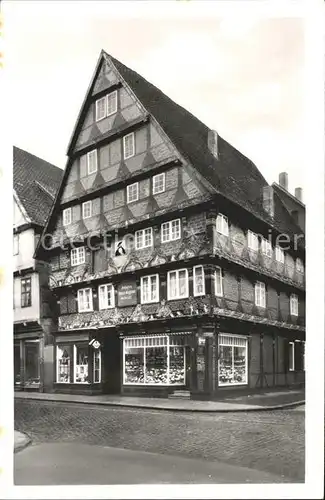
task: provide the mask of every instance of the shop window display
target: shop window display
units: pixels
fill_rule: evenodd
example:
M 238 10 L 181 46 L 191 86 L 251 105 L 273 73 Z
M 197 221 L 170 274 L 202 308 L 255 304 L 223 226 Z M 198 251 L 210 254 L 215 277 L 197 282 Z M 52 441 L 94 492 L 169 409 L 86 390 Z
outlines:
M 74 345 L 74 383 L 88 383 L 88 346 L 80 346 Z
M 219 364 L 218 377 L 219 385 L 226 385 L 247 384 L 247 338 L 228 335 L 219 335 Z
M 57 383 L 70 383 L 70 373 L 71 351 L 71 346 L 57 346 Z
M 163 385 L 185 385 L 185 348 L 183 344 L 182 339 L 164 336 L 159 336 L 155 337 L 137 337 L 124 339 L 124 384 Z

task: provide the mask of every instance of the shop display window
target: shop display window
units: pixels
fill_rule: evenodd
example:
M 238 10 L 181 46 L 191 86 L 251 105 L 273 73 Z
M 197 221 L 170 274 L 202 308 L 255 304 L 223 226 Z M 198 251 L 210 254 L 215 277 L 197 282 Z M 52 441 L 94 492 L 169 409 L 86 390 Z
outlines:
M 57 383 L 70 383 L 70 372 L 71 354 L 71 350 L 72 346 L 65 346 L 59 345 L 61 346 L 57 346 Z
M 25 344 L 25 385 L 33 386 L 34 385 L 38 385 L 40 381 L 39 370 L 39 340 L 35 341 L 26 341 Z
M 74 383 L 88 383 L 88 346 L 86 345 L 82 346 L 74 345 Z
M 183 344 L 183 339 L 176 336 L 172 337 L 166 336 L 158 336 L 154 337 L 131 337 L 123 339 L 124 345 L 124 384 L 164 385 L 185 385 L 185 347 Z
M 101 382 L 101 351 L 98 349 L 96 349 L 93 353 L 93 381 L 94 383 L 98 383 Z
M 247 337 L 242 337 L 230 335 L 219 335 L 219 360 L 218 381 L 220 386 L 225 385 L 247 384 Z

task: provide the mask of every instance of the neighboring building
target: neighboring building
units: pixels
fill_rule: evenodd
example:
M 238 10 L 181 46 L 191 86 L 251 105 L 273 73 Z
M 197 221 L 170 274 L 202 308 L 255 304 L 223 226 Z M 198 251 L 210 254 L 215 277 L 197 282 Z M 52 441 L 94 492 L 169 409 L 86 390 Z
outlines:
M 56 295 L 60 310 L 55 338 L 55 371 L 54 390 L 59 392 L 144 394 L 165 396 L 171 393 L 194 397 L 215 397 L 219 391 L 304 383 L 305 299 L 305 251 L 303 235 L 279 197 L 267 183 L 254 164 L 196 118 L 139 75 L 102 51 L 68 148 L 68 162 L 45 232 L 53 234 L 51 250 L 37 249 L 38 258 L 51 263 L 50 287 Z M 288 249 L 284 250 L 277 238 L 282 232 L 289 235 Z
M 13 237 L 14 272 L 13 283 L 14 333 L 14 383 L 16 389 L 25 389 L 42 390 L 47 387 L 46 360 L 46 353 L 48 340 L 56 313 L 55 309 L 56 305 L 51 299 L 52 294 L 48 288 L 48 274 L 46 266 L 32 257 L 34 253 L 37 243 L 44 228 L 48 215 L 54 200 L 55 193 L 62 179 L 63 171 L 57 167 L 21 149 L 13 147 L 13 206 L 14 214 Z
M 295 188 L 295 195 L 292 195 L 288 190 L 288 175 L 285 171 L 279 174 L 279 182 L 278 184 L 274 182 L 272 186 L 279 197 L 281 198 L 282 202 L 294 219 L 297 224 L 302 230 L 305 234 L 305 205 L 303 202 L 303 192 L 301 187 Z

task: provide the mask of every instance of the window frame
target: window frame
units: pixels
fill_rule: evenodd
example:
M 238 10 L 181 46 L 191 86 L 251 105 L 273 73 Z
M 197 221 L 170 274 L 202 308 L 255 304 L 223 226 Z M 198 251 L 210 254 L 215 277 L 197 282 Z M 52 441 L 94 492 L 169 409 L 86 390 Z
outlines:
M 134 203 L 132 202 L 137 202 L 139 199 L 139 182 L 135 182 L 127 186 L 127 204 Z M 135 185 L 137 188 L 137 195 L 136 199 L 134 199 L 130 200 L 130 188 L 134 187 Z
M 289 348 L 288 365 L 288 370 L 291 371 L 295 371 L 295 342 L 293 341 L 291 342 L 290 340 L 289 344 Z
M 95 114 L 96 122 L 101 121 L 101 120 L 106 118 L 107 114 L 107 100 L 106 96 L 104 96 L 96 100 L 95 107 Z M 100 102 L 104 102 L 104 112 L 103 116 L 99 117 L 98 118 L 98 114 L 99 104 Z
M 62 223 L 64 227 L 70 225 L 72 222 L 72 211 L 71 207 L 64 209 L 62 213 Z M 69 214 L 69 218 L 68 216 L 69 221 L 68 222 L 65 220 L 68 214 Z
M 142 229 L 135 232 L 135 248 L 136 250 L 140 250 L 145 248 L 149 248 L 153 246 L 153 228 L 151 227 L 147 227 L 149 228 Z M 150 245 L 145 245 L 145 231 L 147 231 L 150 230 L 150 241 L 151 241 Z M 141 246 L 138 246 L 138 235 L 141 235 Z
M 276 245 L 275 248 L 275 258 L 277 262 L 284 264 L 285 258 L 285 254 L 283 249 L 278 245 Z M 281 257 L 279 260 L 279 255 L 281 255 Z
M 179 217 L 178 219 L 174 219 L 166 222 L 163 222 L 161 225 L 161 243 L 167 243 L 172 241 L 176 241 L 180 239 L 181 239 L 181 220 Z M 178 222 L 179 230 L 179 236 L 176 238 L 172 238 L 172 223 L 174 222 Z M 163 228 L 168 225 L 168 239 L 164 240 L 163 238 L 164 232 Z
M 127 134 L 124 136 L 123 137 L 123 159 L 125 160 L 135 156 L 135 136 L 134 132 L 130 132 L 132 133 Z M 132 154 L 129 154 L 127 157 L 126 154 L 126 142 L 128 138 L 129 138 L 132 137 Z
M 167 277 L 167 299 L 168 301 L 175 300 L 184 299 L 189 297 L 189 281 L 188 270 L 187 268 L 183 268 L 181 269 L 177 269 L 169 271 L 168 270 Z M 186 273 L 186 295 L 182 296 L 179 295 L 179 276 L 180 272 L 182 272 L 185 271 Z M 171 297 L 170 294 L 170 276 L 172 273 L 176 273 L 177 279 L 177 294 L 175 297 Z
M 166 188 L 166 176 L 165 172 L 164 172 L 157 174 L 152 177 L 152 194 L 154 195 L 159 194 L 164 192 Z M 162 178 L 163 180 L 162 185 L 163 183 L 163 188 L 160 190 L 154 189 L 156 188 L 155 184 L 155 180 L 159 180 L 157 179 Z
M 71 363 L 73 363 L 73 345 L 69 343 L 60 343 L 56 345 L 56 373 L 55 380 L 57 384 L 70 384 L 74 382 L 71 382 Z M 59 364 L 58 349 L 61 349 L 66 347 L 69 352 L 69 360 L 68 371 L 69 379 L 66 381 L 60 381 L 58 380 L 59 370 Z
M 193 296 L 197 297 L 202 296 L 203 296 L 206 294 L 205 285 L 205 273 L 204 266 L 202 265 L 198 265 L 193 267 Z M 202 269 L 202 276 L 203 290 L 201 293 L 197 293 L 196 290 L 196 284 L 197 286 L 196 279 L 197 281 L 196 274 L 196 270 L 198 269 Z
M 159 278 L 159 274 L 157 273 L 158 274 L 153 274 L 149 275 L 141 276 L 140 281 L 140 300 L 141 304 L 146 304 L 155 303 L 159 302 L 160 291 L 159 289 L 160 285 Z M 152 278 L 156 278 L 157 282 L 157 298 L 155 299 L 151 299 L 147 301 L 144 301 L 144 290 L 143 283 L 144 279 L 148 279 L 149 283 L 150 291 L 151 289 L 151 284 Z
M 260 281 L 256 281 L 255 284 L 254 290 L 255 294 L 255 305 L 258 307 L 265 309 L 266 307 L 266 288 L 265 283 Z M 263 296 L 263 304 L 259 304 L 257 299 L 260 298 L 261 300 L 262 296 L 261 291 L 262 289 L 264 293 Z M 259 289 L 259 294 L 258 292 Z
M 298 295 L 296 294 L 291 294 L 290 297 L 290 315 L 298 317 L 299 313 L 299 302 Z
M 111 309 L 115 307 L 115 288 L 113 284 L 112 283 L 108 283 L 106 284 L 102 284 L 98 286 L 98 306 L 99 310 L 102 310 Z M 110 291 L 112 299 L 111 301 L 111 305 L 104 305 L 101 298 L 100 289 L 103 288 L 105 289 L 105 294 L 106 304 L 107 304 L 108 300 L 108 287 L 110 287 L 111 291 Z
M 272 258 L 273 253 L 273 249 L 272 244 L 269 240 L 269 239 L 262 237 L 261 242 L 261 252 L 268 257 Z M 269 253 L 266 251 L 269 250 Z
M 105 103 L 106 109 L 106 117 L 108 117 L 116 113 L 117 111 L 117 90 L 116 90 L 112 92 L 111 92 L 106 95 L 106 105 Z M 114 99 L 115 107 L 113 111 L 109 112 L 108 105 L 108 100 L 110 96 L 114 96 Z
M 224 236 L 228 237 L 229 235 L 229 221 L 228 217 L 221 213 L 218 213 L 217 217 L 216 218 L 216 231 Z M 218 230 L 218 221 L 222 221 L 221 222 Z M 224 229 L 227 228 L 226 230 Z
M 254 251 L 257 252 L 259 251 L 259 240 L 258 235 L 254 232 L 250 230 L 248 230 L 247 233 L 247 244 L 249 249 Z M 252 242 L 255 241 L 256 243 L 256 249 L 253 245 L 252 247 Z
M 71 248 L 70 257 L 70 262 L 72 267 L 76 266 L 77 265 L 81 265 L 85 263 L 85 254 L 86 254 L 84 245 L 79 247 L 76 247 L 72 249 Z M 77 262 L 73 263 L 73 257 L 75 251 L 75 253 Z M 80 253 L 83 257 L 81 260 L 80 257 Z M 81 251 L 82 249 L 82 253 Z
M 214 292 L 215 296 L 219 297 L 223 297 L 223 276 L 222 269 L 220 266 L 216 266 L 214 273 Z M 219 271 L 220 278 L 221 292 L 222 293 L 217 293 L 217 271 Z
M 90 358 L 89 353 L 89 349 L 88 344 L 73 343 L 73 383 L 76 384 L 88 384 L 90 383 L 89 376 Z M 77 362 L 76 364 L 77 358 L 77 349 L 81 347 L 82 348 L 86 348 L 87 350 L 87 378 L 88 380 L 86 382 L 82 381 L 77 381 L 76 378 L 76 370 Z
M 84 288 L 78 289 L 77 293 L 78 305 L 78 313 L 89 312 L 93 312 L 93 299 L 92 288 L 90 287 L 86 287 Z M 86 309 L 84 306 L 85 304 L 84 297 L 85 293 L 88 289 L 90 292 L 89 298 L 90 296 L 89 304 L 89 308 Z M 80 298 L 82 298 L 79 296 L 83 295 L 83 298 L 81 302 Z M 81 306 L 82 304 L 82 308 Z
M 101 383 L 102 367 L 101 350 L 100 348 L 98 349 L 93 349 L 93 353 L 92 360 L 93 366 L 92 364 L 93 374 L 92 383 L 97 384 L 97 383 Z M 99 370 L 98 368 L 99 375 L 99 379 L 97 382 L 95 379 L 95 370 L 96 372 L 95 365 L 95 355 L 98 354 L 99 354 Z
M 88 201 L 82 203 L 82 219 L 87 219 L 92 217 L 92 200 L 88 200 Z M 89 211 L 90 215 L 86 216 L 85 215 L 85 208 L 88 207 L 89 207 Z
M 220 333 L 218 336 L 218 386 L 221 387 L 231 386 L 248 385 L 248 376 L 249 378 L 248 369 L 248 337 L 244 335 L 239 335 L 224 333 Z M 232 369 L 234 375 L 234 347 L 236 347 L 235 341 L 230 344 L 226 343 L 222 343 L 222 338 L 227 338 L 231 340 L 240 339 L 245 341 L 245 346 L 241 345 L 240 347 L 245 347 L 245 382 L 233 382 L 229 383 L 225 382 L 221 382 L 219 377 L 220 373 L 220 362 L 221 358 L 220 353 L 220 346 L 232 346 Z
M 87 152 L 87 171 L 88 175 L 91 175 L 97 172 L 98 170 L 98 158 L 97 149 L 90 150 L 92 151 Z M 89 159 L 91 156 L 92 155 L 93 155 L 95 159 L 95 169 L 91 171 L 90 170 L 90 164 Z
M 32 280 L 30 275 L 29 277 L 25 277 L 20 279 L 20 283 L 21 301 L 21 308 L 30 307 L 32 306 Z M 28 299 L 26 304 L 24 300 L 23 302 L 23 297 L 27 297 Z M 28 289 L 23 291 L 23 287 L 27 287 Z M 27 281 L 29 284 L 29 289 L 27 286 Z

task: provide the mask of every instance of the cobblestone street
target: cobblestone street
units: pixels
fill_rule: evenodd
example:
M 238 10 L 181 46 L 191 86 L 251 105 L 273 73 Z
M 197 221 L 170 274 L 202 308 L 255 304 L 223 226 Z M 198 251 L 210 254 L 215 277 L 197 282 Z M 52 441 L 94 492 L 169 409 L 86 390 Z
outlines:
M 304 482 L 304 412 L 289 410 L 237 413 L 209 414 L 175 413 L 150 410 L 104 407 L 66 403 L 60 403 L 20 400 L 15 400 L 15 429 L 28 434 L 35 443 L 79 443 L 114 447 L 210 461 L 219 461 L 226 464 L 241 466 L 278 475 L 286 482 Z

